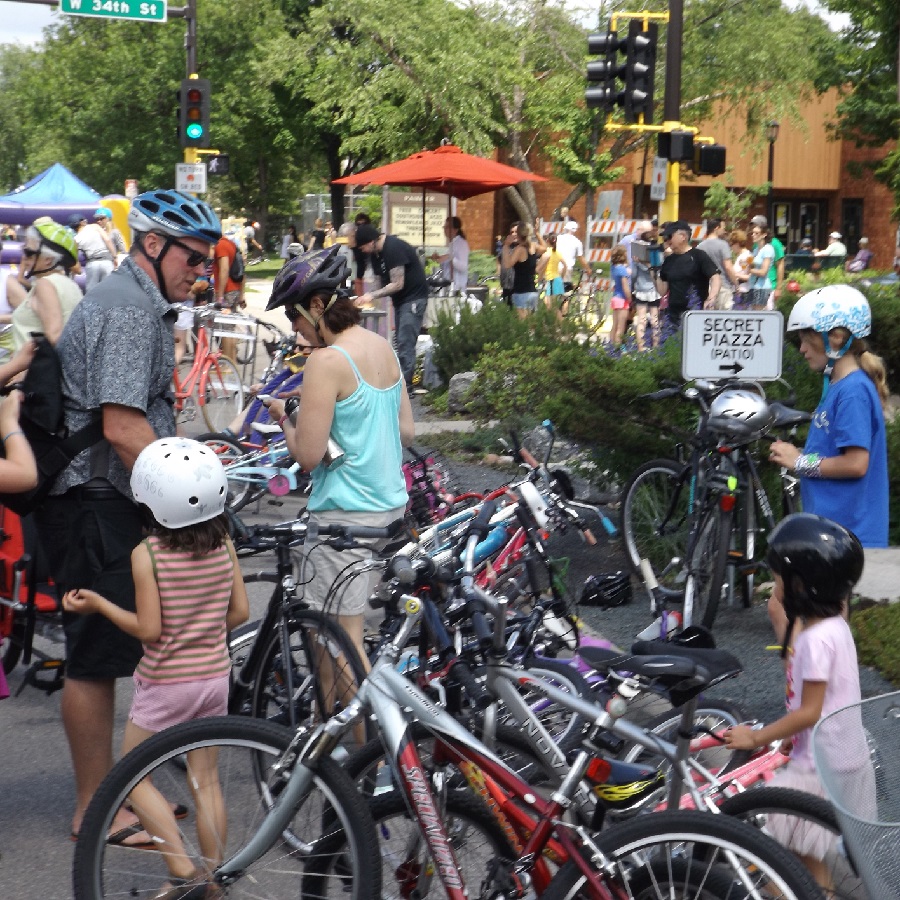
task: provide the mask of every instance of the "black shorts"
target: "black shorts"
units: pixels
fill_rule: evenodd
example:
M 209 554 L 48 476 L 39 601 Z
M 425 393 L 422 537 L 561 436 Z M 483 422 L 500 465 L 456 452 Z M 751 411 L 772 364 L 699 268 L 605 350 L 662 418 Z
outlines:
M 138 506 L 115 490 L 105 497 L 84 496 L 83 489 L 75 488 L 61 496 L 49 498 L 36 515 L 39 538 L 60 596 L 69 589 L 90 588 L 124 609 L 135 610 L 135 593 L 131 565 L 131 552 L 143 537 L 142 517 Z M 97 680 L 131 676 L 143 652 L 141 643 L 121 630 L 102 615 L 95 614 L 84 616 L 64 612 L 63 621 L 66 637 L 66 676 L 74 679 Z

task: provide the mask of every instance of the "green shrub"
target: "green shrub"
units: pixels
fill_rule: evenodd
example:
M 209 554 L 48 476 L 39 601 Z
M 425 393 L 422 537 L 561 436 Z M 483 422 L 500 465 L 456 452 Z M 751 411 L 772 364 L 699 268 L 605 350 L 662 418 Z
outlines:
M 863 610 L 853 610 L 851 617 L 851 626 L 858 651 L 859 663 L 876 668 L 882 675 L 896 686 L 900 684 L 900 604 L 877 605 Z

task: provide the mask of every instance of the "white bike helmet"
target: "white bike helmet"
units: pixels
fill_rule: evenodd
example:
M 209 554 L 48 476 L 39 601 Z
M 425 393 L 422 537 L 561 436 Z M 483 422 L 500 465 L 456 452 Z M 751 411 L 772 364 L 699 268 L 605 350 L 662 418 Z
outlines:
M 751 390 L 734 389 L 724 391 L 715 398 L 710 405 L 709 418 L 709 425 L 716 430 L 745 432 L 754 434 L 762 432 L 771 422 L 772 415 L 765 399 Z
M 159 524 L 170 529 L 182 528 L 209 520 L 221 514 L 225 508 L 227 492 L 227 480 L 224 468 L 216 454 L 206 445 L 191 439 L 173 437 L 160 439 L 147 446 L 138 456 L 131 475 L 131 489 L 136 501 L 147 506 Z
M 868 336 L 871 331 L 871 312 L 867 299 L 859 290 L 848 285 L 831 285 L 813 290 L 799 299 L 791 311 L 786 331 L 811 329 L 825 336 L 833 329 L 839 327 L 846 327 L 856 339 Z
M 854 339 L 867 337 L 871 332 L 871 310 L 866 298 L 859 290 L 848 285 L 829 285 L 809 292 L 799 299 L 790 313 L 787 328 L 788 332 L 811 329 L 820 334 L 823 340 L 827 361 L 824 374 L 823 399 L 827 392 L 835 362 L 846 353 Z M 851 334 L 842 347 L 836 350 L 832 348 L 828 337 L 831 330 L 841 327 L 846 328 Z

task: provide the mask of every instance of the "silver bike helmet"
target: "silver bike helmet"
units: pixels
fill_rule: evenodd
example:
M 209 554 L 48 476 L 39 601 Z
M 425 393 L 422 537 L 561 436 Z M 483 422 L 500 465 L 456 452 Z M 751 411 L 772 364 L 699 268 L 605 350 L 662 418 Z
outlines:
M 773 416 L 765 399 L 751 390 L 735 389 L 723 391 L 711 402 L 709 416 L 709 426 L 714 430 L 740 437 L 749 437 L 761 434 L 770 423 Z
M 160 439 L 147 446 L 139 455 L 132 470 L 131 489 L 136 502 L 146 505 L 160 525 L 170 529 L 182 528 L 209 520 L 221 514 L 225 508 L 227 493 L 227 479 L 220 458 L 207 446 L 197 441 L 185 438 L 173 437 Z
M 215 212 L 204 202 L 180 191 L 152 190 L 141 194 L 133 200 L 128 216 L 128 225 L 133 231 L 141 233 L 155 232 L 177 238 L 192 238 L 215 244 L 222 236 L 221 224 Z

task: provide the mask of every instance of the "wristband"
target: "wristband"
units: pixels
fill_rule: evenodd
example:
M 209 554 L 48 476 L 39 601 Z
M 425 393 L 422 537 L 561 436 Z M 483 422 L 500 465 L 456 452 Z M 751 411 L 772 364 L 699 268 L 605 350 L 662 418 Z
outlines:
M 799 456 L 794 465 L 794 471 L 797 476 L 803 478 L 821 478 L 820 467 L 823 458 L 816 453 L 809 453 Z
M 5 444 L 8 439 L 13 436 L 18 435 L 23 435 L 24 437 L 24 432 L 20 430 L 15 430 L 2 437 L 2 442 Z

